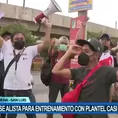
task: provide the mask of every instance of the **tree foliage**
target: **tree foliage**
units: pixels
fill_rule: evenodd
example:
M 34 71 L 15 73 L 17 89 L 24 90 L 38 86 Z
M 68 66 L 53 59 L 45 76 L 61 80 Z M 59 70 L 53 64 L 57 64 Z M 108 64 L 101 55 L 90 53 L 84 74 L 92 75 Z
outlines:
M 13 34 L 13 33 L 18 32 L 20 32 L 24 34 L 26 39 L 26 44 L 28 45 L 32 45 L 36 43 L 36 39 L 34 38 L 32 34 L 23 24 L 19 23 L 13 23 L 11 24 L 6 25 L 2 27 L 1 27 L 0 31 L 0 35 L 5 32 L 7 31 Z
M 102 34 L 102 32 L 98 32 L 98 33 L 87 31 L 87 39 L 93 38 L 97 38 L 98 39 Z

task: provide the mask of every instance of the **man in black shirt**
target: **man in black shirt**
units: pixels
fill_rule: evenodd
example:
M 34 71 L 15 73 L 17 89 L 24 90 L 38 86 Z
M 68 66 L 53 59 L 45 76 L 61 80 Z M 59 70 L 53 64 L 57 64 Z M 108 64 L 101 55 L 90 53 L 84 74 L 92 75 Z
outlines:
M 55 66 L 52 71 L 52 73 L 62 76 L 70 78 L 75 81 L 75 86 L 82 82 L 82 81 L 87 75 L 98 63 L 103 50 L 103 48 L 99 41 L 98 41 L 94 39 L 89 41 L 85 40 L 77 40 L 77 45 L 71 45 L 66 53 L 58 62 Z M 109 102 L 110 86 L 118 80 L 118 73 L 116 69 L 111 67 L 106 66 L 102 66 L 88 79 L 87 84 L 82 90 L 79 99 L 78 97 L 78 102 Z M 78 55 L 78 63 L 83 66 L 77 69 L 67 69 L 63 68 L 63 66 L 67 59 L 71 58 L 74 55 Z M 76 116 L 75 114 L 75 118 L 107 118 L 107 114 L 105 115 L 97 115 L 89 114 L 91 115 L 86 114 L 86 115 L 77 114 Z

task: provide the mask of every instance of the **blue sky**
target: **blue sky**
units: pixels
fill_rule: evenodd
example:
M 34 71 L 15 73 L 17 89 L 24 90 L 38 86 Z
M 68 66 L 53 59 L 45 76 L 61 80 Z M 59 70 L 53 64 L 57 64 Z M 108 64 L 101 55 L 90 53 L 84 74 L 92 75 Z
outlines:
M 115 28 L 115 21 L 118 21 L 118 15 L 116 14 L 118 10 L 117 4 L 118 6 L 118 0 L 112 0 L 112 3 L 111 0 L 93 0 L 93 10 L 89 10 L 88 13 L 89 18 L 90 16 L 90 21 L 96 23 L 104 25 Z M 45 10 L 47 7 L 50 1 L 51 0 L 26 0 L 26 7 L 34 8 L 36 9 Z M 77 13 L 68 13 L 68 1 L 70 0 L 56 0 L 58 4 L 59 4 L 62 9 L 62 13 L 57 13 L 60 14 L 72 17 L 77 17 Z M 22 6 L 23 2 L 23 0 L 9 0 L 9 4 L 18 5 L 18 6 Z M 0 2 L 4 3 L 7 1 L 5 0 L 0 0 Z

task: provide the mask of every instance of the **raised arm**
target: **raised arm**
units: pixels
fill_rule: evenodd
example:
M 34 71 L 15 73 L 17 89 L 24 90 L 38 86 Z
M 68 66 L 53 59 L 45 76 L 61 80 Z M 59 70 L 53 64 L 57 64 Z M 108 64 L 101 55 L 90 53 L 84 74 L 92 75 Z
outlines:
M 0 36 L 0 47 L 1 49 L 4 42 L 4 39 Z
M 52 56 L 50 55 L 52 55 L 52 51 L 54 47 L 55 43 L 55 39 L 52 39 L 51 42 L 50 46 L 48 50 L 48 55 Z
M 83 39 L 85 34 L 86 24 L 89 19 L 88 17 L 86 18 L 85 19 L 82 23 L 80 28 L 76 35 L 76 36 L 75 40 L 82 39 Z
M 81 50 L 81 47 L 77 45 L 71 45 L 68 50 L 65 54 L 58 62 L 54 67 L 52 71 L 52 73 L 58 75 L 68 78 L 72 78 L 71 72 L 70 69 L 64 69 L 63 65 L 64 65 L 65 62 L 69 59 L 71 59 L 72 55 L 75 55 L 80 54 Z
M 43 23 L 45 27 L 45 35 L 43 39 L 43 42 L 38 45 L 38 51 L 39 53 L 47 48 L 50 44 L 50 38 L 51 28 L 51 24 L 46 18 Z

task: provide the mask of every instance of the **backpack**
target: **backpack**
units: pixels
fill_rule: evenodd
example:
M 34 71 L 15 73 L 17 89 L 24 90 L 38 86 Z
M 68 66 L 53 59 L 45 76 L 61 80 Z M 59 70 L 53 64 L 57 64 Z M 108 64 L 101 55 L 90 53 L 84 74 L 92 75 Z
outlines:
M 50 84 L 52 74 L 52 70 L 55 62 L 55 60 L 58 55 L 58 53 L 56 53 L 52 56 L 54 57 L 50 57 L 49 55 L 49 57 L 43 65 L 42 64 L 41 71 L 41 79 L 42 83 L 46 86 L 49 86 Z M 51 60 L 51 58 L 52 58 L 52 59 Z

